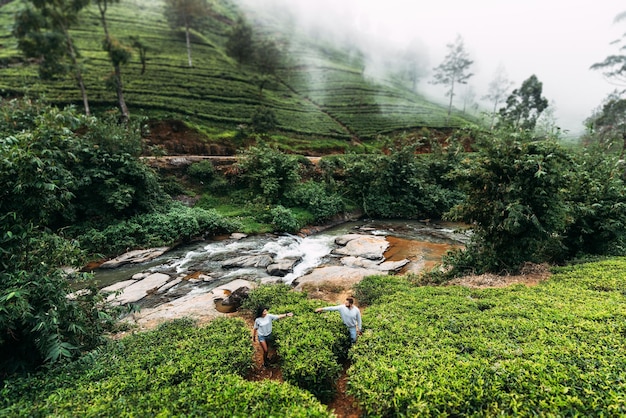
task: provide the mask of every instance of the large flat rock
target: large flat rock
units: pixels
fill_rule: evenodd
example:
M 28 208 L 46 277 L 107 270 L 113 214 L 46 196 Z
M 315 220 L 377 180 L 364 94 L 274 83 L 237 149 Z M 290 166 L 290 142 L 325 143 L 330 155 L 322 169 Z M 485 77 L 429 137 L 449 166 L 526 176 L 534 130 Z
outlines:
M 325 282 L 339 285 L 345 288 L 348 288 L 361 281 L 364 277 L 372 275 L 379 275 L 384 273 L 376 269 L 371 269 L 340 266 L 328 266 L 315 269 L 310 273 L 295 280 L 296 284 L 295 289 L 301 291 L 308 284 L 320 284 Z
M 108 300 L 114 304 L 119 304 L 119 305 L 136 302 L 142 299 L 150 292 L 155 292 L 163 285 L 170 280 L 170 276 L 162 273 L 153 273 L 145 278 L 134 283 L 122 289 L 122 293 L 116 296 L 115 294 L 110 295 L 107 300 Z
M 390 245 L 384 236 L 377 236 L 350 234 L 336 238 L 336 243 L 340 244 L 346 241 L 345 246 L 337 248 L 332 251 L 335 254 L 365 258 L 371 260 L 382 260 L 385 252 Z
M 195 319 L 200 323 L 205 323 L 217 317 L 227 315 L 217 311 L 214 300 L 215 296 L 211 291 L 201 288 L 197 288 L 186 295 L 166 303 L 153 308 L 145 308 L 128 316 L 124 321 L 137 325 L 141 330 L 152 329 L 162 323 L 176 319 L 187 317 Z
M 170 249 L 168 247 L 160 247 L 141 250 L 134 250 L 121 255 L 113 259 L 107 261 L 100 265 L 99 268 L 104 269 L 113 269 L 129 263 L 142 263 L 153 259 L 163 254 Z

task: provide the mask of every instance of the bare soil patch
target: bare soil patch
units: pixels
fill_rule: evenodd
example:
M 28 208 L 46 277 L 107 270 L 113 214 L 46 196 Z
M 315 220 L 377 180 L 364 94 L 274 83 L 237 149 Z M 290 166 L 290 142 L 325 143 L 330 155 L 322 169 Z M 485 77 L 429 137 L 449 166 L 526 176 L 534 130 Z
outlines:
M 518 284 L 523 284 L 529 286 L 534 286 L 548 279 L 551 275 L 549 266 L 546 264 L 537 264 L 527 263 L 522 269 L 519 275 L 498 275 L 492 274 L 470 275 L 451 280 L 447 285 L 457 285 L 475 288 L 500 288 Z

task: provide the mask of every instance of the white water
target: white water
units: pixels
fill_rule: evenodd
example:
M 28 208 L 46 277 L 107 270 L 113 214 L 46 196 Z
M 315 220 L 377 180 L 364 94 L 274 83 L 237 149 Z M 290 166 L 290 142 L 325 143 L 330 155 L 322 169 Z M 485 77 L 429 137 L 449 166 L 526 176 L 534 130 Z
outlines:
M 435 230 L 436 234 L 425 234 L 425 225 L 415 222 L 397 222 L 387 221 L 383 224 L 374 223 L 363 226 L 363 223 L 350 223 L 304 238 L 292 235 L 280 235 L 252 236 L 238 240 L 226 240 L 192 245 L 174 250 L 143 266 L 144 271 L 154 272 L 158 271 L 173 275 L 183 276 L 194 271 L 200 271 L 213 277 L 217 281 L 206 284 L 212 287 L 222 283 L 241 278 L 253 281 L 270 277 L 265 268 L 238 268 L 226 269 L 222 267 L 223 261 L 237 256 L 267 254 L 277 261 L 284 259 L 299 259 L 292 271 L 282 278 L 283 283 L 291 284 L 297 279 L 307 274 L 316 268 L 333 262 L 332 250 L 337 246 L 334 241 L 337 236 L 354 232 L 355 228 L 362 228 L 361 233 L 365 232 L 374 235 L 403 235 L 413 240 L 428 242 L 444 240 L 445 237 L 454 235 L 453 230 L 439 227 Z M 127 279 L 142 269 L 141 265 L 113 270 L 101 270 L 95 276 L 103 286 Z

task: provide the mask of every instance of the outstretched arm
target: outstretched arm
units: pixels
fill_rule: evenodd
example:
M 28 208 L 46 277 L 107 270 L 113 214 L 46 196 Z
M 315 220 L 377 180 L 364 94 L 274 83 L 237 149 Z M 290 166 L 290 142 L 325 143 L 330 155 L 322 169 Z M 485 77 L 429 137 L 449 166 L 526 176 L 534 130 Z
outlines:
M 340 310 L 343 305 L 339 305 L 337 306 L 333 306 L 316 308 L 314 312 L 319 313 L 325 311 L 336 311 Z
M 292 317 L 293 315 L 293 313 L 291 312 L 287 313 L 278 315 L 278 319 L 281 319 L 287 317 Z

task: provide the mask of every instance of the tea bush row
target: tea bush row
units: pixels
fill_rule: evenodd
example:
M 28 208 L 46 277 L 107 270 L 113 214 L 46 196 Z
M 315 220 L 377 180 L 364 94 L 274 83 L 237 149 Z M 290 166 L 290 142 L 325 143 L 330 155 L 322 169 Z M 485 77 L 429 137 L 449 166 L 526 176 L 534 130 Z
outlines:
M 264 285 L 250 292 L 250 298 L 243 304 L 242 309 L 254 312 L 258 306 L 268 307 L 271 313 L 277 314 L 293 312 L 293 317 L 274 322 L 273 333 L 282 366 L 283 379 L 288 382 L 312 393 L 319 399 L 328 401 L 336 390 L 336 381 L 342 369 L 349 347 L 349 338 L 345 327 L 336 313 L 324 314 L 317 314 L 313 311 L 320 306 L 320 302 L 308 299 L 305 293 L 293 291 L 291 287 L 286 285 Z
M 177 320 L 163 325 L 156 330 L 137 334 L 112 342 L 78 361 L 48 373 L 40 373 L 32 377 L 7 381 L 1 391 L 0 415 L 13 416 L 157 416 L 185 415 L 226 417 L 237 416 L 301 416 L 324 417 L 329 415 L 325 407 L 310 394 L 291 385 L 271 381 L 249 382 L 243 379 L 252 366 L 253 348 L 250 341 L 250 331 L 242 319 L 217 318 L 207 326 L 197 327 L 189 320 Z
M 356 397 L 365 414 L 375 416 L 403 415 L 416 416 L 535 416 L 539 415 L 576 416 L 623 415 L 626 411 L 623 400 L 626 395 L 626 325 L 626 301 L 622 290 L 626 279 L 626 258 L 560 269 L 550 280 L 535 287 L 517 286 L 501 289 L 472 289 L 460 287 L 425 287 L 397 291 L 398 284 L 391 281 L 390 296 L 377 297 L 367 311 L 367 330 L 352 352 L 352 366 L 349 370 L 349 393 Z M 367 278 L 360 286 L 373 294 L 383 293 L 380 279 Z

